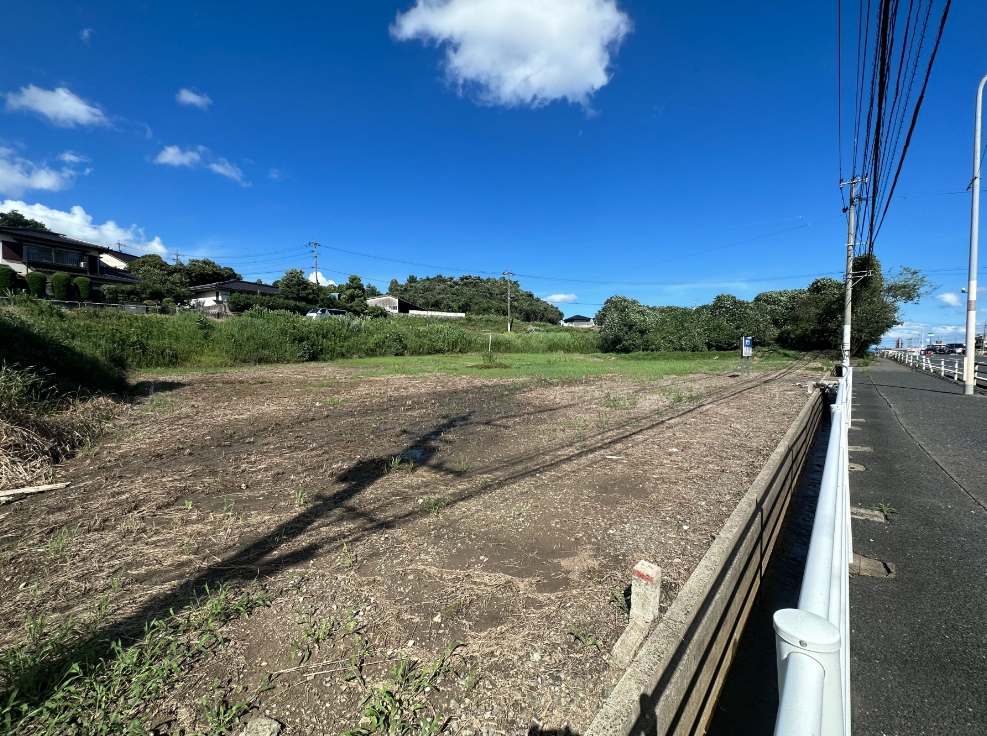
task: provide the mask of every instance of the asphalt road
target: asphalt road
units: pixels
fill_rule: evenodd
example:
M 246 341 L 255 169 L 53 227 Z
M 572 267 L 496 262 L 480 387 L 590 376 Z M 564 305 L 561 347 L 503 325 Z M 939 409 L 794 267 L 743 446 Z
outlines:
M 987 734 L 987 396 L 964 397 L 960 386 L 880 358 L 868 367 L 855 370 L 853 421 L 851 461 L 865 467 L 851 474 L 851 503 L 865 508 L 884 502 L 897 510 L 888 523 L 853 520 L 854 552 L 896 565 L 894 578 L 853 577 L 850 582 L 852 727 L 854 735 Z

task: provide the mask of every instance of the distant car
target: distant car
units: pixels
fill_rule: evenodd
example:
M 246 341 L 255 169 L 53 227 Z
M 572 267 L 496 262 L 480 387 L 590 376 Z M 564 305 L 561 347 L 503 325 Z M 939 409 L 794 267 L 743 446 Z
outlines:
M 962 343 L 954 343 L 946 345 L 947 350 L 948 354 L 959 355 L 965 354 L 965 345 Z
M 347 314 L 346 310 L 341 309 L 317 308 L 309 311 L 306 315 L 307 318 L 316 319 L 338 316 L 343 316 Z

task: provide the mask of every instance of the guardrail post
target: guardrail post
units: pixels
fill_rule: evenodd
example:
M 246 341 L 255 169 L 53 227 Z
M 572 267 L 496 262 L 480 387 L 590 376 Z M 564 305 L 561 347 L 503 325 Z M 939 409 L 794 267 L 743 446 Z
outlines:
M 822 736 L 844 736 L 844 716 L 840 653 L 841 638 L 839 629 L 826 619 L 810 612 L 797 609 L 781 609 L 773 615 L 778 663 L 780 707 L 775 733 L 818 734 Z M 792 669 L 792 683 L 807 692 L 788 692 L 786 682 Z M 819 672 L 822 672 L 820 692 L 814 692 L 819 686 Z M 806 659 L 811 660 L 817 667 L 812 666 Z

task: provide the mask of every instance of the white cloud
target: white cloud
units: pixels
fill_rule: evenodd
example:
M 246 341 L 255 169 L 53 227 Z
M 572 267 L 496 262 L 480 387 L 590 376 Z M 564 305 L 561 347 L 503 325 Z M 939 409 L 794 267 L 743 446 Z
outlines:
M 180 167 L 194 168 L 201 165 L 214 172 L 235 181 L 246 188 L 251 185 L 246 179 L 244 172 L 236 165 L 225 158 L 213 156 L 211 150 L 204 146 L 197 146 L 193 148 L 183 149 L 176 145 L 164 147 L 154 159 L 154 163 Z
M 176 94 L 176 99 L 181 105 L 198 107 L 198 108 L 206 111 L 213 101 L 206 93 L 198 93 L 191 89 L 183 88 Z
M 480 103 L 492 105 L 538 107 L 560 98 L 589 107 L 589 97 L 610 81 L 611 56 L 631 29 L 630 18 L 617 7 L 616 0 L 416 0 L 415 6 L 397 16 L 390 30 L 395 39 L 432 41 L 437 45 L 446 44 L 445 73 L 450 83 L 473 92 Z
M 965 305 L 965 301 L 961 295 L 950 292 L 935 295 L 935 298 L 943 303 L 943 306 L 957 308 Z
M 19 92 L 10 93 L 6 95 L 8 111 L 25 110 L 35 112 L 45 117 L 55 125 L 60 127 L 91 126 L 110 126 L 110 121 L 97 105 L 88 103 L 63 86 L 52 90 L 44 90 L 32 84 L 27 87 L 22 87 Z
M 92 28 L 84 28 L 80 33 L 80 37 L 82 41 L 88 44 L 93 33 L 94 32 Z
M 281 180 L 285 178 L 285 174 L 276 168 L 271 168 L 268 173 L 268 177 L 273 180 Z
M 330 279 L 328 279 L 320 272 L 316 272 L 314 271 L 307 276 L 308 280 L 314 283 L 318 283 L 324 286 L 332 286 L 336 285 L 335 282 Z M 317 281 L 316 276 L 319 276 Z
M 245 180 L 245 176 L 242 170 L 234 164 L 223 158 L 219 158 L 208 164 L 208 168 L 216 173 L 231 179 L 246 187 L 251 184 Z
M 177 145 L 166 146 L 162 149 L 154 160 L 155 163 L 173 166 L 182 166 L 191 167 L 200 162 L 202 158 L 201 154 L 198 150 L 190 149 L 183 150 Z
M 10 148 L 0 147 L 0 193 L 17 196 L 28 190 L 57 191 L 69 188 L 77 175 L 89 173 L 89 169 L 81 172 L 66 166 L 59 170 L 52 169 L 43 162 L 38 164 L 19 156 Z
M 546 302 L 558 304 L 563 304 L 576 302 L 578 298 L 576 294 L 554 294 L 544 298 Z
M 71 164 L 88 162 L 92 160 L 85 156 L 72 151 L 66 151 L 57 158 L 63 162 Z
M 23 201 L 9 199 L 0 203 L 0 211 L 16 210 L 27 217 L 41 221 L 52 230 L 70 237 L 114 248 L 118 242 L 135 246 L 139 249 L 165 255 L 167 251 L 159 236 L 147 241 L 143 228 L 133 225 L 122 227 L 112 220 L 99 224 L 93 224 L 93 218 L 80 206 L 73 206 L 69 212 L 53 209 L 40 204 L 28 204 Z

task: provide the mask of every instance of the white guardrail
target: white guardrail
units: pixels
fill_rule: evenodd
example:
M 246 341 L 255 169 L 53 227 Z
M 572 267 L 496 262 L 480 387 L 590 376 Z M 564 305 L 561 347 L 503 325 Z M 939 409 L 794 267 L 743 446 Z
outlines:
M 778 610 L 774 615 L 780 700 L 775 736 L 850 736 L 849 627 L 848 585 L 852 546 L 850 519 L 848 437 L 851 416 L 852 372 L 851 368 L 839 382 L 836 401 L 831 408 L 832 424 L 798 608 Z
M 877 351 L 878 355 L 895 361 L 915 369 L 932 373 L 945 377 L 950 377 L 954 380 L 960 382 L 964 381 L 964 358 L 949 358 L 942 356 L 929 356 L 903 350 L 882 349 Z M 975 362 L 974 372 L 977 385 L 982 381 L 987 382 L 987 366 Z

